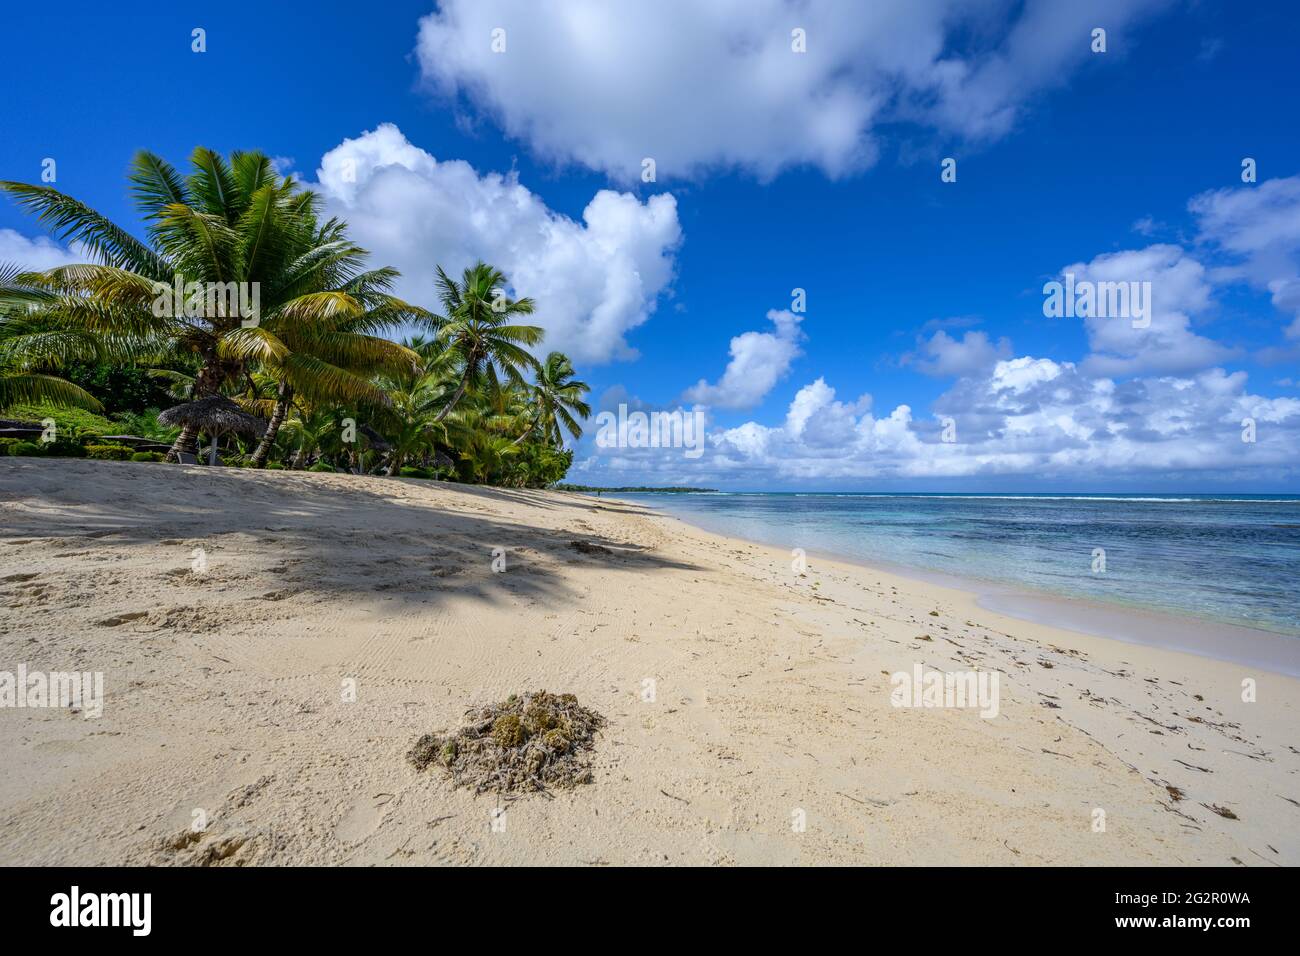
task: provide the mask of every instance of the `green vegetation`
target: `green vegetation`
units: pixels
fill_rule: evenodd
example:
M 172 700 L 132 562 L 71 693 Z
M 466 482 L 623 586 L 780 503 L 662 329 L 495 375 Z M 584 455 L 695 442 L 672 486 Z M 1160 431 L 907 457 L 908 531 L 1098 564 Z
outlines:
M 48 420 L 54 420 L 56 434 L 75 436 L 86 434 L 100 435 L 113 433 L 114 425 L 107 417 L 74 406 L 61 406 L 48 401 L 33 403 L 15 403 L 6 407 L 1 417 L 41 424 Z
M 92 444 L 85 447 L 85 456 L 91 459 L 124 461 L 132 459 L 133 451 L 129 446 L 117 444 Z
M 233 152 L 228 158 L 202 146 L 193 151 L 185 174 L 150 152 L 137 153 L 129 172 L 130 191 L 146 229 L 143 239 L 51 186 L 4 181 L 0 187 L 62 241 L 85 251 L 88 262 L 28 273 L 0 263 L 0 415 L 26 422 L 55 421 L 57 442 L 11 454 L 62 454 L 152 462 L 155 454 L 99 440 L 110 434 L 171 444 L 170 461 L 215 445 L 222 461 L 243 466 L 429 478 L 517 487 L 545 487 L 563 478 L 573 459 L 565 440 L 581 437 L 588 389 L 562 352 L 536 357 L 544 330 L 520 321 L 535 310 L 531 298 L 510 296 L 507 276 L 481 261 L 454 278 L 437 267 L 438 313 L 406 302 L 390 293 L 399 274 L 392 267 L 367 267 L 368 253 L 349 239 L 345 221 L 322 218 L 319 195 L 277 172 L 260 152 Z M 159 424 L 159 412 L 170 405 L 224 396 L 264 422 L 247 438 L 202 420 L 178 419 L 178 429 Z M 401 343 L 389 337 L 400 330 L 411 336 Z

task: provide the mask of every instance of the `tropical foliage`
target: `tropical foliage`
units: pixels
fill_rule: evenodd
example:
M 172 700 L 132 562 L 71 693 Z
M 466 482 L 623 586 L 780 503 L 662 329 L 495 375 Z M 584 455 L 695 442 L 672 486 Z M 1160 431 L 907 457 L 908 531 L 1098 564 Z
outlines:
M 565 439 L 581 436 L 588 389 L 559 351 L 535 358 L 544 330 L 521 321 L 535 310 L 532 299 L 513 296 L 502 272 L 480 261 L 454 279 L 438 266 L 435 313 L 394 296 L 395 269 L 367 267 L 368 253 L 348 239 L 346 222 L 323 218 L 316 194 L 277 172 L 261 152 L 234 152 L 228 159 L 202 146 L 194 151 L 185 176 L 155 154 L 138 153 L 129 173 L 132 194 L 145 228 L 143 241 L 88 206 L 48 186 L 0 181 L 0 188 L 89 261 L 34 273 L 0 264 L 0 416 L 15 417 L 14 408 L 85 409 L 111 414 L 112 426 L 140 441 L 171 443 L 169 458 L 190 460 L 202 438 L 221 444 L 221 462 L 246 466 L 429 477 L 513 486 L 546 486 L 564 477 L 572 458 Z M 157 421 L 161 406 L 224 395 L 266 423 L 259 436 L 205 435 L 201 420 L 170 429 Z

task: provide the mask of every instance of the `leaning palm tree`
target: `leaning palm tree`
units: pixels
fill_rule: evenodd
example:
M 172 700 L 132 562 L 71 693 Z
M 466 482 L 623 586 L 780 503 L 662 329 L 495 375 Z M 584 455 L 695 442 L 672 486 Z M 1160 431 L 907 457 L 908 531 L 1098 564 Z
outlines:
M 147 224 L 148 242 L 143 242 L 93 209 L 51 187 L 4 181 L 0 185 L 62 240 L 80 243 L 97 261 L 92 264 L 64 266 L 38 274 L 38 284 L 53 295 L 39 307 L 40 314 L 77 329 L 145 342 L 157 359 L 191 359 L 196 365 L 193 398 L 216 396 L 252 362 L 282 363 L 294 352 L 273 330 L 295 323 L 323 323 L 330 334 L 338 321 L 363 316 L 367 306 L 338 283 L 339 278 L 356 279 L 364 252 L 341 236 L 341 228 L 318 227 L 318 196 L 275 172 L 268 157 L 259 152 L 234 152 L 228 160 L 202 146 L 191 154 L 191 172 L 185 178 L 158 156 L 142 151 L 135 157 L 130 175 L 135 202 Z M 236 306 L 212 290 L 244 290 L 257 304 L 256 315 Z M 196 429 L 185 425 L 170 454 L 194 453 Z M 181 290 L 181 294 L 159 299 L 168 289 Z
M 260 357 L 263 371 L 276 379 L 277 392 L 268 427 L 252 457 L 253 467 L 263 467 L 295 395 L 313 403 L 384 404 L 387 399 L 382 389 L 371 380 L 375 374 L 418 368 L 421 357 L 411 349 L 376 334 L 412 320 L 433 318 L 426 312 L 391 295 L 387 291 L 399 273 L 388 267 L 355 274 L 337 268 L 329 280 L 358 303 L 361 311 L 326 317 L 290 313 L 270 317 L 262 328 L 268 335 L 261 340 Z M 342 236 L 342 227 L 331 222 L 330 227 Z
M 95 336 L 74 326 L 69 327 L 40 314 L 41 306 L 48 302 L 50 294 L 38 285 L 28 284 L 26 275 L 16 265 L 0 262 L 0 410 L 17 403 L 46 403 L 58 406 L 76 406 L 96 411 L 101 410 L 100 402 L 82 388 L 48 372 L 70 361 L 83 360 L 98 361 L 104 357 L 103 343 Z
M 437 284 L 444 314 L 434 317 L 438 338 L 459 363 L 460 377 L 456 388 L 436 419 L 442 422 L 463 397 L 471 383 L 479 382 L 486 371 L 514 383 L 524 384 L 522 370 L 536 367 L 536 361 L 525 347 L 540 343 L 544 333 L 538 326 L 511 324 L 512 317 L 533 313 L 534 303 L 530 298 L 510 299 L 505 296 L 506 279 L 499 270 L 480 262 L 464 270 L 460 284 L 450 278 L 441 267 L 437 268 Z
M 528 427 L 513 443 L 519 444 L 535 430 L 540 429 L 542 439 L 558 447 L 562 444 L 561 427 L 575 439 L 582 437 L 582 428 L 574 416 L 575 412 L 583 418 L 590 417 L 591 408 L 582 398 L 591 389 L 587 384 L 574 378 L 575 371 L 568 357 L 557 351 L 551 351 L 537 369 L 535 382 L 531 387 L 534 414 Z

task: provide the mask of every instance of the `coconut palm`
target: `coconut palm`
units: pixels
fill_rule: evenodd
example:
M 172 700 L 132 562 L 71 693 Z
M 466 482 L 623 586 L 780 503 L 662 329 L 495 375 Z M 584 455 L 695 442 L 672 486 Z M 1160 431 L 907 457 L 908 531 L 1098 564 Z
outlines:
M 324 350 L 343 350 L 339 336 L 357 332 L 340 324 L 366 315 L 367 303 L 343 287 L 359 277 L 364 252 L 343 236 L 341 223 L 318 226 L 318 196 L 275 172 L 268 157 L 259 152 L 234 152 L 228 160 L 201 146 L 191 155 L 191 173 L 183 177 L 157 155 L 142 151 L 134 158 L 130 175 L 135 202 L 147 224 L 148 243 L 142 242 L 91 208 L 49 186 L 3 181 L 0 186 L 63 240 L 81 244 L 98 262 L 62 267 L 39 274 L 38 284 L 53 295 L 39 306 L 40 313 L 73 328 L 146 343 L 162 358 L 187 357 L 196 361 L 193 397 L 215 396 L 253 361 L 294 368 L 294 383 L 344 381 L 330 358 L 294 359 L 301 354 L 279 337 L 287 328 L 310 327 Z M 256 316 L 215 296 L 197 302 L 190 290 L 241 289 L 259 302 Z M 170 453 L 194 452 L 195 429 L 186 424 Z M 179 287 L 184 294 L 164 297 L 166 290 Z M 372 357 L 384 347 L 366 343 Z
M 442 421 L 461 400 L 472 383 L 479 383 L 486 372 L 518 384 L 524 384 L 522 370 L 536 367 L 536 361 L 526 348 L 541 341 L 544 331 L 538 326 L 511 324 L 512 317 L 533 313 L 534 303 L 530 298 L 510 299 L 505 295 L 506 279 L 500 271 L 481 262 L 464 270 L 460 284 L 450 278 L 441 267 L 437 267 L 437 285 L 444 312 L 434 318 L 438 338 L 457 361 L 460 371 L 459 383 L 436 419 Z
M 501 475 L 514 457 L 520 454 L 520 450 L 515 443 L 502 436 L 494 435 L 490 432 L 480 431 L 475 434 L 468 448 L 461 451 L 460 456 L 468 465 L 474 481 L 480 483 L 488 483 L 494 475 Z
M 302 469 L 317 451 L 329 443 L 339 428 L 334 409 L 327 407 L 308 407 L 297 408 L 297 413 L 286 428 L 290 433 L 290 441 L 295 447 L 295 454 L 289 466 L 293 469 Z
M 582 428 L 573 413 L 585 418 L 591 415 L 590 406 L 581 399 L 591 389 L 587 384 L 574 378 L 575 371 L 568 357 L 557 351 L 553 351 L 537 366 L 535 382 L 530 388 L 534 415 L 527 428 L 513 443 L 518 444 L 538 429 L 542 439 L 558 447 L 562 444 L 561 428 L 576 440 L 582 435 Z
M 41 370 L 55 369 L 69 361 L 102 359 L 104 351 L 98 338 L 76 327 L 68 327 L 40 314 L 40 307 L 51 298 L 47 291 L 26 281 L 26 276 L 16 265 L 0 262 L 0 409 L 19 403 L 47 403 L 60 406 L 76 406 L 96 411 L 102 410 L 99 401 L 79 386 Z
M 452 395 L 458 388 L 460 380 L 455 367 L 455 355 L 448 350 L 441 349 L 438 342 L 417 338 L 406 342 L 407 347 L 422 357 L 420 368 L 380 377 L 378 382 L 387 394 L 387 406 L 371 411 L 382 433 L 391 444 L 386 474 L 394 477 L 408 459 L 434 449 L 438 442 L 449 443 L 450 437 L 460 427 L 460 416 L 447 413 Z
M 295 394 L 313 403 L 329 402 L 383 404 L 387 400 L 383 390 L 370 379 L 377 373 L 419 368 L 420 356 L 408 348 L 374 334 L 417 318 L 431 319 L 425 311 L 391 296 L 387 291 L 399 273 L 388 267 L 349 276 L 342 274 L 333 277 L 340 289 L 360 303 L 361 312 L 326 318 L 287 313 L 269 318 L 266 330 L 275 340 L 264 339 L 261 354 L 263 370 L 276 379 L 276 398 L 268 427 L 252 457 L 252 465 L 262 468 Z

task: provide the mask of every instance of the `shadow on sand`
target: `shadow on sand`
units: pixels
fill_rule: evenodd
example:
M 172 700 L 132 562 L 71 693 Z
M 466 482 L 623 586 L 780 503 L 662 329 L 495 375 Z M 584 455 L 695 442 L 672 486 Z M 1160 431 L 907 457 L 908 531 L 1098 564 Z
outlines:
M 631 505 L 557 493 L 448 484 L 423 480 L 69 459 L 0 458 L 0 501 L 4 502 L 4 526 L 0 531 L 0 566 L 11 570 L 29 555 L 47 557 L 51 548 L 89 547 L 84 557 L 69 550 L 68 559 L 93 562 L 96 541 L 107 545 L 138 544 L 176 549 L 158 562 L 160 577 L 189 565 L 191 549 L 202 546 L 218 568 L 223 552 L 254 551 L 278 586 L 336 595 L 371 595 L 423 605 L 452 595 L 492 601 L 523 597 L 560 605 L 577 597 L 557 565 L 584 565 L 603 571 L 638 574 L 667 569 L 700 570 L 697 566 L 667 559 L 643 547 L 597 534 L 583 518 L 598 514 L 653 514 Z M 541 527 L 501 515 L 524 508 L 555 527 Z M 507 573 L 491 573 L 496 549 L 504 549 Z

